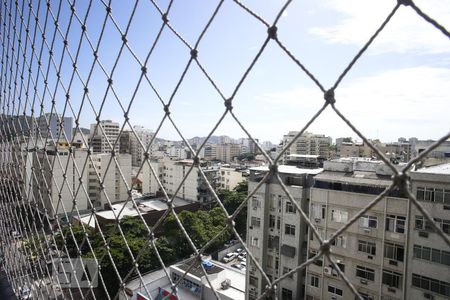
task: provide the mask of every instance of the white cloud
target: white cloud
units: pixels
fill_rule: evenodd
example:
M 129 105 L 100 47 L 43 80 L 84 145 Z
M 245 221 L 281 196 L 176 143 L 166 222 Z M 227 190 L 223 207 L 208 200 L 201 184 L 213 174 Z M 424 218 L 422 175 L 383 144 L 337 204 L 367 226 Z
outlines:
M 369 138 L 378 137 L 386 141 L 393 141 L 400 136 L 426 138 L 438 138 L 450 130 L 450 123 L 447 118 L 450 110 L 450 69 L 421 66 L 410 68 L 394 69 L 381 73 L 343 82 L 336 92 L 336 107 Z M 256 137 L 268 137 L 275 142 L 284 132 L 301 129 L 323 103 L 323 96 L 317 88 L 299 88 L 278 93 L 265 94 L 258 97 L 258 101 L 261 105 L 260 110 L 264 107 L 271 107 L 272 111 L 269 120 L 260 118 L 254 119 L 245 119 L 245 124 L 251 128 Z M 310 131 L 327 134 L 334 137 L 350 135 L 356 136 L 336 115 L 329 107 L 311 127 Z M 282 109 L 283 113 L 282 117 L 278 117 L 277 108 Z
M 330 26 L 314 27 L 309 30 L 310 34 L 326 39 L 329 43 L 338 43 L 362 46 L 382 23 L 398 1 L 386 0 L 373 1 L 363 0 L 329 0 L 322 3 L 325 8 L 333 10 L 339 14 L 337 23 Z M 450 40 L 423 19 L 410 7 L 401 6 L 390 22 L 377 38 L 374 45 L 368 50 L 376 53 L 395 52 L 446 53 L 450 52 Z M 421 9 L 434 18 L 444 26 L 448 28 L 450 24 L 450 0 L 445 0 L 414 1 Z

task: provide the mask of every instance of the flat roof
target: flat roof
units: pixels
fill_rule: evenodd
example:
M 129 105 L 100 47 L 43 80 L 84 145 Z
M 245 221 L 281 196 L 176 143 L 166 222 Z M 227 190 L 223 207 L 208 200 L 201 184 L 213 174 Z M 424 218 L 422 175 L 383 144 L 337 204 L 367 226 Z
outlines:
M 178 268 L 184 272 L 188 271 L 188 273 L 197 277 L 200 279 L 205 276 L 205 275 L 201 267 L 200 263 L 196 263 L 191 267 L 192 262 L 192 258 L 188 260 L 183 262 L 179 264 L 174 265 L 174 267 Z M 212 266 L 208 269 L 204 268 L 206 269 L 208 275 L 215 274 L 223 271 L 224 269 L 220 267 L 214 262 Z
M 320 155 L 316 155 L 300 154 L 291 154 L 286 156 L 291 157 L 306 158 L 316 158 L 320 157 Z
M 347 173 L 335 171 L 326 171 L 314 177 L 317 180 L 321 180 L 334 182 L 349 183 L 361 184 L 365 185 L 388 186 L 392 183 L 392 179 L 388 176 L 379 176 L 374 172 L 355 171 L 351 173 Z
M 128 288 L 133 291 L 140 287 L 142 287 L 142 283 L 147 284 L 155 281 L 165 277 L 168 279 L 164 269 L 160 269 L 160 270 L 155 271 L 142 275 L 142 282 L 140 277 L 135 277 L 137 278 L 132 279 L 126 283 L 126 288 Z
M 442 164 L 429 167 L 422 168 L 414 171 L 412 172 L 418 173 L 437 174 L 445 174 L 450 175 L 450 163 L 444 163 L 446 164 Z
M 279 173 L 290 174 L 310 174 L 315 175 L 321 173 L 323 170 L 323 168 L 316 168 L 312 169 L 304 168 L 299 168 L 295 166 L 287 165 L 279 165 L 278 167 L 278 171 Z M 250 168 L 250 170 L 255 171 L 268 172 L 270 167 L 266 166 L 258 166 L 260 167 L 256 167 Z
M 114 213 L 116 215 L 121 211 L 119 216 L 119 220 L 126 216 L 138 216 L 138 210 L 134 206 L 132 201 L 117 203 L 111 205 L 112 210 L 108 210 L 97 212 L 96 214 L 101 217 L 105 219 L 115 219 Z M 168 208 L 166 203 L 165 198 L 161 197 L 147 200 L 143 200 L 135 199 L 136 204 L 137 203 L 140 214 L 155 211 L 162 211 Z M 176 197 L 173 200 L 173 206 L 176 207 L 184 206 L 192 203 L 192 202 Z

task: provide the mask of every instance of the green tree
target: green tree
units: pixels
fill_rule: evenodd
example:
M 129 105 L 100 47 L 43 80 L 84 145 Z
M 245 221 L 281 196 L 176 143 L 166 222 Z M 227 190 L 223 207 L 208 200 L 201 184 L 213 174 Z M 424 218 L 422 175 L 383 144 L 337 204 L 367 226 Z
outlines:
M 218 195 L 219 198 L 222 202 L 227 211 L 231 216 L 246 198 L 248 193 L 248 181 L 243 181 L 236 186 L 233 191 L 223 190 L 219 190 Z M 245 238 L 246 234 L 247 207 L 248 206 L 244 206 L 238 214 L 235 219 L 235 226 L 237 231 L 241 236 L 241 237 Z

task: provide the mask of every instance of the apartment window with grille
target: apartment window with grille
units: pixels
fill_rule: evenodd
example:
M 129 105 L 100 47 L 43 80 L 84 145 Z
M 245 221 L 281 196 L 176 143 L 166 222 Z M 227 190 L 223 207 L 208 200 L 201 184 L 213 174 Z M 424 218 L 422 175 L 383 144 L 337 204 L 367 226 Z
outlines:
M 319 277 L 314 275 L 310 275 L 309 285 L 313 287 L 319 288 L 320 286 L 320 279 Z
M 341 235 L 330 241 L 330 243 L 332 246 L 343 247 L 341 248 L 346 248 L 346 237 L 342 235 Z
M 282 274 L 284 275 L 290 272 L 291 270 L 292 272 L 292 269 L 287 267 L 283 267 L 283 271 Z M 290 278 L 292 279 L 293 278 L 293 274 L 291 274 L 287 277 Z
M 397 244 L 393 243 L 385 243 L 385 246 L 384 257 L 387 258 L 397 261 L 402 262 L 404 261 L 404 246 L 402 245 Z
M 346 223 L 348 219 L 348 212 L 343 210 L 333 209 L 331 212 L 331 220 L 335 222 L 344 223 Z
M 375 300 L 375 297 L 371 295 L 359 292 L 363 300 Z M 356 297 L 355 298 L 356 300 Z
M 282 299 L 285 300 L 292 300 L 293 298 L 293 292 L 291 290 L 284 288 L 282 288 Z
M 450 296 L 450 283 L 423 276 L 418 274 L 413 273 L 412 280 L 412 285 L 415 287 L 429 291 L 448 297 Z
M 387 285 L 390 287 L 399 288 L 401 287 L 402 279 L 402 274 L 389 270 L 383 269 L 382 282 L 382 283 Z
M 260 227 L 261 219 L 258 217 L 253 217 L 252 215 L 251 220 L 251 226 L 256 227 L 254 228 L 258 228 Z
M 386 220 L 386 231 L 387 231 L 405 234 L 405 228 L 406 218 L 402 216 L 394 215 L 387 215 Z
M 273 256 L 269 255 L 267 257 L 267 262 L 266 264 L 267 268 L 273 268 L 274 264 L 273 266 Z
M 433 202 L 446 204 L 450 204 L 450 190 L 448 190 L 440 188 L 418 187 L 417 190 L 417 199 L 419 200 Z
M 373 242 L 366 241 L 362 240 L 358 240 L 358 251 L 367 253 L 371 255 L 376 255 L 376 244 Z
M 251 244 L 252 246 L 259 247 L 259 239 L 256 237 L 252 237 L 251 240 Z
M 375 277 L 375 270 L 373 269 L 358 265 L 356 267 L 356 276 L 358 277 L 372 281 L 374 281 Z
M 419 259 L 421 259 L 441 264 L 445 265 L 450 266 L 450 252 L 433 248 L 423 246 L 419 245 L 414 245 L 413 250 L 413 257 Z
M 326 215 L 326 205 L 316 204 L 312 204 L 312 215 L 314 219 L 325 219 Z
M 343 290 L 334 286 L 330 285 L 328 285 L 328 292 L 335 295 L 342 296 L 343 296 Z
M 275 226 L 275 221 L 276 219 L 274 215 L 269 215 L 269 228 L 274 228 Z
M 295 214 L 296 212 L 294 205 L 289 201 L 287 201 L 286 204 L 286 213 L 291 213 Z
M 252 200 L 252 207 L 255 209 L 259 207 L 260 207 L 260 203 L 259 199 L 258 199 L 255 197 L 253 197 Z
M 285 234 L 288 235 L 295 235 L 295 225 L 285 224 Z
M 377 221 L 378 221 L 376 216 L 373 216 L 365 215 L 360 218 L 360 226 L 364 228 L 377 228 Z
M 249 284 L 255 287 L 258 287 L 258 278 L 253 276 L 249 276 Z
M 442 219 L 438 218 L 434 218 L 434 220 L 437 224 L 439 228 L 440 227 L 444 233 L 449 234 L 450 234 L 450 220 Z

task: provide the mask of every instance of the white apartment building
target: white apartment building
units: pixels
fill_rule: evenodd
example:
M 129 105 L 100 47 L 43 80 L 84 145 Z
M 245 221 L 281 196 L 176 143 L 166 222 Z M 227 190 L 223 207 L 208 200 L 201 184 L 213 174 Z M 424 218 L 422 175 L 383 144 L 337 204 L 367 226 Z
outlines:
M 220 189 L 225 189 L 230 191 L 234 189 L 238 184 L 248 179 L 243 175 L 245 171 L 234 168 L 221 166 L 219 169 L 218 176 L 217 188 Z
M 275 178 L 271 177 L 268 182 L 264 183 L 251 199 L 248 207 L 247 224 L 247 244 L 250 250 L 271 280 L 275 280 L 302 263 L 306 260 L 307 227 L 304 221 Z M 321 172 L 321 168 L 309 169 L 304 169 L 293 166 L 281 165 L 277 167 L 281 178 L 295 200 L 305 212 L 307 212 L 310 192 L 310 188 L 313 182 L 313 177 Z M 280 299 L 286 300 L 301 299 L 304 292 L 304 277 L 302 271 L 286 278 L 279 283 L 276 296 Z M 264 291 L 267 284 L 253 263 L 249 260 L 247 274 L 247 290 L 246 299 L 257 299 Z M 249 185 L 249 192 L 253 191 L 259 182 L 268 171 L 268 166 L 250 168 Z
M 167 158 L 159 161 L 160 175 L 160 179 L 168 194 L 174 195 L 178 187 L 181 183 L 191 167 L 193 163 L 193 160 L 181 160 L 173 161 Z M 201 175 L 197 167 L 194 167 L 181 186 L 176 195 L 178 197 L 187 200 L 197 201 L 208 206 L 214 199 L 210 191 L 207 186 L 206 182 Z M 207 167 L 205 164 L 201 164 L 204 172 L 213 188 L 215 188 L 218 168 Z
M 115 155 L 120 169 L 115 162 L 111 158 L 111 154 L 105 153 L 91 154 L 92 162 L 89 160 L 88 167 L 88 186 L 89 196 L 95 207 L 99 207 L 103 208 L 105 204 L 108 204 L 108 198 L 111 203 L 123 201 L 127 200 L 129 196 L 127 186 L 131 189 L 132 170 L 130 154 L 125 154 Z M 103 181 L 104 193 L 101 187 L 102 185 L 97 176 L 95 170 L 99 173 L 100 179 Z
M 225 163 L 229 163 L 233 161 L 235 157 L 239 156 L 242 152 L 241 151 L 241 145 L 237 144 L 220 144 L 216 145 L 216 159 Z
M 333 241 L 331 251 L 339 267 L 365 299 L 448 299 L 450 292 L 450 275 L 448 246 L 433 233 L 429 233 L 430 226 L 409 202 L 405 195 L 397 190 L 393 190 L 390 194 L 375 205 L 355 223 Z M 387 187 L 392 183 L 391 170 L 382 162 L 359 158 L 348 158 L 324 162 L 324 172 L 316 176 L 314 186 L 311 191 L 310 219 L 314 222 L 323 238 L 328 238 L 348 221 Z M 413 191 L 421 198 L 430 200 L 424 205 L 448 234 L 450 222 L 449 213 L 444 210 L 445 187 L 449 188 L 450 178 L 442 168 L 429 168 L 410 173 L 413 183 Z M 353 294 L 325 257 L 307 267 L 306 284 L 306 299 L 354 299 Z M 318 240 L 310 234 L 308 249 L 311 258 L 319 250 L 320 246 Z M 438 201 L 430 199 L 438 194 Z M 435 256 L 431 257 L 434 250 Z
M 114 146 L 114 151 L 119 154 L 120 145 L 120 141 L 115 142 L 119 138 L 120 127 L 119 123 L 108 120 L 103 120 L 101 120 L 98 127 L 97 123 L 91 124 L 90 129 L 90 135 L 89 142 L 91 146 L 94 153 L 111 153 L 111 147 Z
M 408 251 L 407 262 L 408 260 L 408 276 L 406 280 L 407 292 L 406 299 L 430 299 L 441 300 L 450 298 L 450 248 L 436 232 L 432 228 L 415 206 L 411 204 L 410 211 L 410 225 Z M 430 212 L 434 220 L 438 225 L 446 234 L 450 234 L 450 164 L 448 163 L 421 169 L 411 172 L 412 186 L 412 191 L 420 202 L 428 212 Z
M 143 164 L 142 168 L 137 177 L 134 175 L 133 176 L 140 182 L 142 194 L 150 194 L 154 195 L 161 189 L 157 182 L 157 178 L 162 170 L 160 168 L 160 164 L 156 161 L 151 161 Z M 156 174 L 156 178 L 151 172 L 149 164 L 152 166 Z M 133 173 L 135 174 L 139 171 L 140 167 L 135 167 Z
M 42 139 L 51 139 L 55 140 L 60 139 L 66 139 L 71 142 L 72 136 L 72 117 L 64 117 L 59 114 L 53 113 L 47 113 L 41 116 L 36 117 L 37 126 L 32 126 L 34 130 L 33 135 L 39 140 L 42 136 Z M 38 134 L 36 129 L 40 130 Z
M 316 134 L 305 132 L 284 152 L 282 159 L 282 163 L 284 163 L 288 160 L 288 156 L 292 154 L 314 155 L 318 155 L 327 159 L 329 155 L 329 149 L 331 145 L 332 141 L 331 137 L 328 137 L 322 134 Z M 282 140 L 278 146 L 278 153 L 288 144 L 293 140 L 298 133 L 297 131 L 291 131 L 286 135 L 284 135 Z
M 45 153 L 42 149 L 27 153 L 32 156 L 32 162 L 35 175 L 30 183 L 33 191 L 32 196 L 28 200 L 36 203 L 39 211 L 43 214 L 47 213 L 50 219 L 60 216 L 64 216 L 64 211 L 69 214 L 76 213 L 74 209 L 74 200 L 76 200 L 77 208 L 81 211 L 91 208 L 90 202 L 86 193 L 85 187 L 81 186 L 80 179 L 85 183 L 87 182 L 87 173 L 82 173 L 82 169 L 87 157 L 87 151 L 80 149 L 73 149 L 73 156 L 69 154 L 69 149 L 62 148 L 57 150 L 47 150 Z

